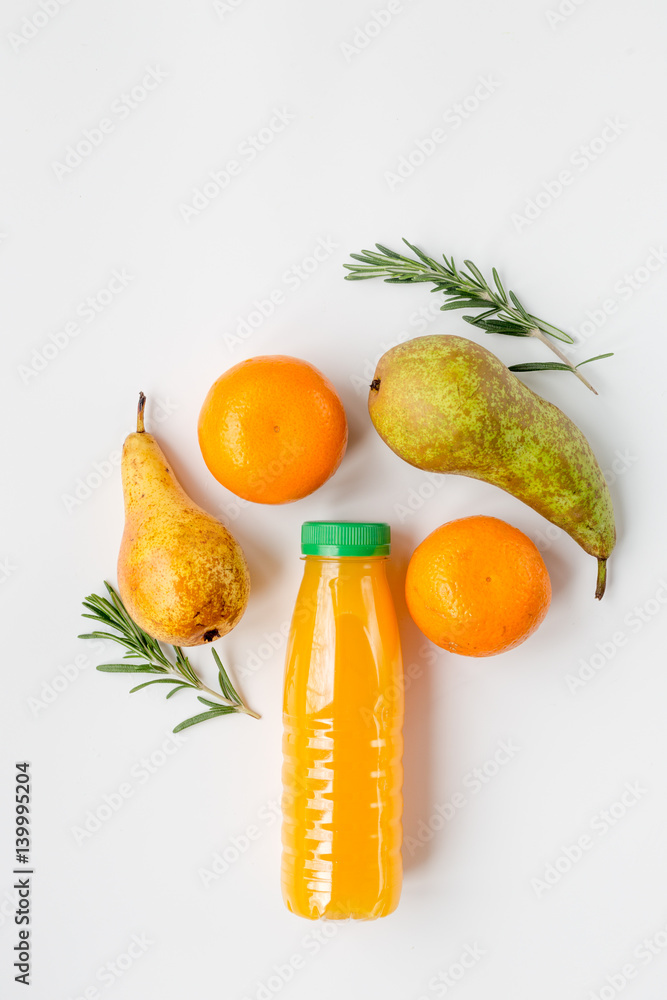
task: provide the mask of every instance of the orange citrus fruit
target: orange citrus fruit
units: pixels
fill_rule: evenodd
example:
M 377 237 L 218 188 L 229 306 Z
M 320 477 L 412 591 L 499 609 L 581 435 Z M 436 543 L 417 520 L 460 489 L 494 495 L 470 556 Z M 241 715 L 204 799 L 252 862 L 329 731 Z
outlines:
M 279 504 L 297 500 L 313 492 L 332 476 L 341 462 L 347 443 L 347 423 L 344 408 L 333 386 L 321 372 L 308 362 L 288 356 L 255 356 L 236 365 L 221 375 L 208 392 L 199 417 L 198 432 L 201 451 L 209 470 L 220 483 L 239 497 L 258 503 Z
M 425 635 L 437 645 L 452 652 L 470 656 L 489 656 L 515 648 L 535 631 L 546 615 L 551 599 L 551 584 L 546 566 L 535 544 L 518 529 L 497 518 L 486 516 L 471 516 L 446 523 L 430 534 L 414 551 L 409 564 L 406 580 L 406 600 L 412 618 Z

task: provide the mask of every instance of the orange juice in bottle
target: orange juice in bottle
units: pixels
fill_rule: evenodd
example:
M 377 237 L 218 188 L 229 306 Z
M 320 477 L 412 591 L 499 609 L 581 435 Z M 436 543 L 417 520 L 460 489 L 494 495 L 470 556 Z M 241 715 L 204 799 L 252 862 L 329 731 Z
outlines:
M 390 548 L 390 528 L 386 523 L 333 522 L 307 522 L 302 526 L 303 579 L 295 607 L 287 649 L 283 712 L 282 893 L 289 910 L 306 918 L 344 918 L 373 919 L 393 912 L 401 892 L 403 683 L 401 651 L 396 616 L 384 568 Z

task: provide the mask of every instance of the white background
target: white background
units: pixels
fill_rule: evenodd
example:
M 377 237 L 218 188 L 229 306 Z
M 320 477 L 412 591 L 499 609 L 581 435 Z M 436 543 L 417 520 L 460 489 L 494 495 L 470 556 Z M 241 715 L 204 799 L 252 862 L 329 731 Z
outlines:
M 663 997 L 667 980 L 665 655 L 664 370 L 665 265 L 644 272 L 643 265 L 666 237 L 664 94 L 667 17 L 661 0 L 562 3 L 530 3 L 404 1 L 380 31 L 372 15 L 386 3 L 241 0 L 231 3 L 71 2 L 46 19 L 36 1 L 6 0 L 0 24 L 3 157 L 0 202 L 4 457 L 0 603 L 4 622 L 0 858 L 0 988 L 4 997 L 145 999 L 366 997 L 543 1000 Z M 394 530 L 393 582 L 411 680 L 407 694 L 404 891 L 398 911 L 385 921 L 337 926 L 331 938 L 285 911 L 279 892 L 279 824 L 270 818 L 279 794 L 283 637 L 300 579 L 299 524 L 307 518 L 388 519 Z M 585 431 L 610 479 L 620 529 L 606 598 L 594 601 L 595 561 L 520 502 L 485 484 L 444 476 L 434 486 L 386 449 L 367 419 L 366 390 L 376 359 L 390 344 L 422 332 L 476 334 L 456 313 L 417 315 L 436 298 L 424 288 L 343 283 L 343 261 L 378 240 L 396 248 L 403 234 L 429 251 L 471 258 L 486 272 L 495 265 L 533 311 L 578 334 L 577 360 L 611 350 L 616 357 L 587 367 L 598 398 L 565 372 L 526 375 L 527 383 L 563 408 Z M 114 578 L 123 517 L 117 452 L 132 427 L 138 390 L 148 394 L 147 420 L 194 498 L 230 526 L 246 551 L 254 586 L 247 614 L 218 650 L 260 721 L 231 716 L 194 728 L 170 756 L 160 748 L 193 704 L 187 693 L 165 703 L 158 688 L 129 696 L 130 679 L 95 673 L 94 664 L 118 656 L 81 640 L 80 600 Z M 229 365 L 262 353 L 285 353 L 311 360 L 333 380 L 347 408 L 350 448 L 336 476 L 316 494 L 290 507 L 239 506 L 206 470 L 196 442 L 196 417 L 208 387 Z M 406 562 L 416 544 L 440 523 L 472 512 L 502 516 L 538 540 L 553 580 L 553 603 L 543 627 L 523 647 L 495 659 L 472 660 L 439 652 L 411 625 L 401 595 Z M 13 984 L 13 762 L 29 759 L 34 777 L 33 986 Z M 540 344 L 477 335 L 508 364 L 548 356 Z M 182 208 L 232 158 L 242 171 L 197 214 Z M 90 323 L 80 307 L 123 268 L 132 280 Z M 469 772 L 491 760 L 503 740 L 521 749 L 475 795 Z M 241 143 L 270 124 L 275 108 L 294 117 L 250 163 Z M 66 171 L 57 164 L 105 117 L 114 124 L 99 146 Z M 75 834 L 124 782 L 133 794 L 91 836 Z M 285 299 L 247 338 L 234 340 L 239 323 L 277 288 Z M 337 245 L 298 288 L 284 276 L 312 253 L 320 238 Z M 400 182 L 392 173 L 437 127 L 446 139 Z M 114 110 L 151 69 L 161 82 L 130 113 Z M 437 811 L 459 790 L 466 802 L 444 827 Z M 452 987 L 466 946 L 484 955 Z M 151 942 L 130 966 L 127 954 L 133 935 Z M 562 854 L 584 836 L 589 847 L 575 864 Z M 205 886 L 217 852 L 233 862 Z M 191 659 L 210 675 L 211 653 L 200 648 Z M 614 141 L 598 143 L 608 118 L 617 121 Z M 617 806 L 627 782 L 637 787 L 632 805 Z M 572 179 L 560 192 L 555 179 L 565 169 Z M 606 831 L 603 810 L 619 817 Z

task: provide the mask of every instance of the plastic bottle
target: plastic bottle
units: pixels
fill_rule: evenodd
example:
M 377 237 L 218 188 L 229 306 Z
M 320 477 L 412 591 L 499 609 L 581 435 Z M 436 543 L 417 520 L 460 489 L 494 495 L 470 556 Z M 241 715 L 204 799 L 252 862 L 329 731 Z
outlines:
M 401 891 L 403 674 L 399 632 L 384 567 L 390 548 L 390 528 L 386 523 L 306 522 L 302 528 L 303 578 L 293 616 L 287 649 L 283 712 L 282 889 L 287 909 L 309 919 L 371 919 L 390 914 L 397 906 Z

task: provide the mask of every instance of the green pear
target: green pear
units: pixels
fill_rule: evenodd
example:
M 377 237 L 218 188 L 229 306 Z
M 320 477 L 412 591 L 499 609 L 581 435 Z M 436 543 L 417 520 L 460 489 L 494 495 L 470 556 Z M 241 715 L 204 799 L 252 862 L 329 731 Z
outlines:
M 597 599 L 603 596 L 606 580 L 606 562 L 614 546 L 616 537 L 612 502 L 603 473 L 584 435 L 562 411 L 527 388 L 493 353 L 465 338 L 434 334 L 404 342 L 386 352 L 379 361 L 369 393 L 369 411 L 376 430 L 391 449 L 409 464 L 433 472 L 463 475 L 491 483 L 514 495 L 567 533 L 598 561 Z
M 249 591 L 249 573 L 241 547 L 226 528 L 191 499 L 177 480 L 155 438 L 144 430 L 145 396 L 141 392 L 139 401 L 137 431 L 129 435 L 124 444 L 121 465 L 125 506 L 125 522 L 117 568 L 119 591 L 130 617 L 153 638 L 178 646 L 192 646 L 210 642 L 227 633 L 238 623 L 246 608 Z

